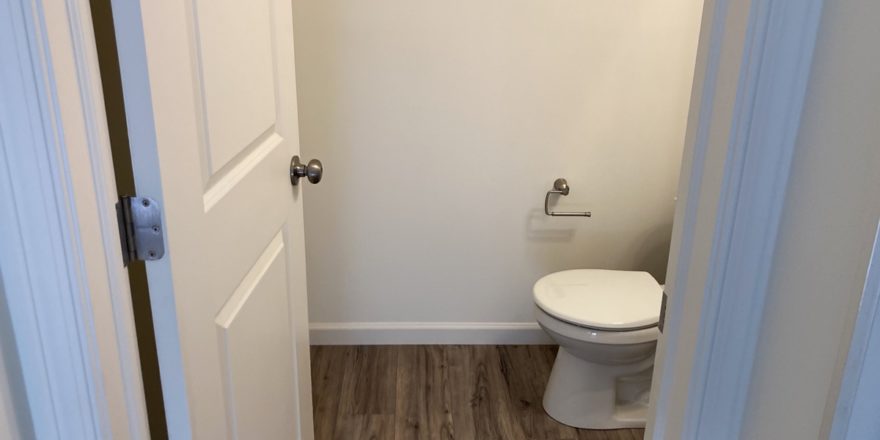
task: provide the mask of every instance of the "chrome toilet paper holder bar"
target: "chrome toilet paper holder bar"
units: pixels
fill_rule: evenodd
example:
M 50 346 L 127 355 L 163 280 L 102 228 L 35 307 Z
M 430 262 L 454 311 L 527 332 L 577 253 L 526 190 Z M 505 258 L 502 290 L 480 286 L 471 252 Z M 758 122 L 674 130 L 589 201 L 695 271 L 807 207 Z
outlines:
M 545 215 L 552 216 L 583 217 L 591 217 L 591 212 L 558 212 L 550 211 L 549 206 L 550 198 L 551 194 L 557 194 L 561 196 L 567 196 L 570 192 L 570 188 L 565 178 L 557 178 L 553 184 L 553 188 L 546 193 L 544 205 L 544 211 Z

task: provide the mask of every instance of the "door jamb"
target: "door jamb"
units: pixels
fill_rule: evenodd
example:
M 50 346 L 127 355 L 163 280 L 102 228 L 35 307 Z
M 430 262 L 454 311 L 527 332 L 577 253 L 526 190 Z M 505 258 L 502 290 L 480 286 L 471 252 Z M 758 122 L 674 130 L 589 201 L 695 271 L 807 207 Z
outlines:
M 127 270 L 123 267 L 114 205 L 117 197 L 96 50 L 88 0 L 9 0 L 2 5 L 11 38 L 1 38 L 0 47 L 8 66 L 0 77 L 6 108 L 0 107 L 0 120 L 3 124 L 0 161 L 8 178 L 0 178 L 3 245 L 0 249 L 4 294 L 7 301 L 31 423 L 37 438 L 149 438 Z
M 652 416 L 645 438 L 716 438 L 722 432 L 725 438 L 739 438 L 757 345 L 757 341 L 793 151 L 800 122 L 822 8 L 823 0 L 706 0 L 696 72 L 685 159 L 691 166 L 680 184 L 681 197 L 675 222 L 682 224 L 679 237 L 674 238 L 667 283 L 670 287 L 666 333 L 661 337 L 652 398 Z M 712 229 L 708 262 L 698 261 L 694 255 L 694 234 L 699 227 Z M 685 321 L 690 329 L 697 328 L 695 346 L 685 347 L 693 341 L 680 342 Z M 708 184 L 704 173 L 720 173 L 721 179 Z M 707 156 L 721 157 L 720 165 L 706 163 Z M 688 302 L 699 313 L 682 314 Z M 681 411 L 671 417 L 669 410 L 676 403 Z M 726 76 L 729 81 L 717 82 Z

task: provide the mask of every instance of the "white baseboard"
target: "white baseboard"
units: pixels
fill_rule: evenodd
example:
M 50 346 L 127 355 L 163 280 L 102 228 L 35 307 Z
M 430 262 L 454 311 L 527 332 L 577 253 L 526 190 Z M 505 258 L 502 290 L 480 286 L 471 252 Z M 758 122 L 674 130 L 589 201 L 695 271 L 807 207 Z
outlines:
M 312 345 L 404 345 L 423 344 L 452 345 L 523 345 L 554 344 L 551 338 L 534 322 L 312 322 L 310 326 L 310 341 Z

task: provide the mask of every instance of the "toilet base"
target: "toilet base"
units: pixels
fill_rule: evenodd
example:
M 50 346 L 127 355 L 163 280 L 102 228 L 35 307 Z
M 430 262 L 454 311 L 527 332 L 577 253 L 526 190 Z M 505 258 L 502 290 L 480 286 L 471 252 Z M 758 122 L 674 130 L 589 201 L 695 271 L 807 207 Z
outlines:
M 544 394 L 543 405 L 548 415 L 563 424 L 574 427 L 588 429 L 645 428 L 653 365 L 653 356 L 633 364 L 615 365 L 608 365 L 589 362 L 572 354 L 563 347 L 560 347 Z

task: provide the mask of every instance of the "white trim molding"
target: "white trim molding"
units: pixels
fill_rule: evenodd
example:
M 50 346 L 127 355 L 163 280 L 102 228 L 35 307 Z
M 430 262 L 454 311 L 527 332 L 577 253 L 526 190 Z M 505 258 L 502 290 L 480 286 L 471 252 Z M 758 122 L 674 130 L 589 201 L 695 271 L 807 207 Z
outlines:
M 880 420 L 877 416 L 877 410 L 880 405 L 880 342 L 880 226 L 879 224 L 868 269 L 865 283 L 850 344 L 829 438 L 833 440 L 856 440 L 880 437 Z
M 754 361 L 770 272 L 793 153 L 800 122 L 823 0 L 706 0 L 684 166 L 677 219 L 678 236 L 673 238 L 670 266 L 666 332 L 661 341 L 652 402 L 654 410 L 646 438 L 721 439 L 739 438 Z
M 724 432 L 727 438 L 739 438 L 757 345 L 757 341 L 788 181 L 789 172 L 803 108 L 822 8 L 822 0 L 756 0 L 751 2 L 747 32 L 728 149 L 708 281 L 706 286 L 693 374 L 689 389 L 691 403 L 685 415 L 685 438 L 702 439 Z
M 0 4 L 0 49 L 3 61 L 0 71 L 0 244 L 0 294 L 4 294 L 10 319 L 33 433 L 35 438 L 149 438 L 127 273 L 122 264 L 114 207 L 116 194 L 99 70 L 88 1 L 6 0 Z
M 312 322 L 310 326 L 310 341 L 312 345 L 399 345 L 422 344 L 487 345 L 533 345 L 554 343 L 536 322 L 342 322 L 338 323 L 324 322 Z
M 108 436 L 105 403 L 102 399 L 100 376 L 95 376 L 92 341 L 94 337 L 88 306 L 83 300 L 86 287 L 82 267 L 77 264 L 76 249 L 79 239 L 72 208 L 69 177 L 62 145 L 63 134 L 59 125 L 60 113 L 56 99 L 41 8 L 24 1 L 6 1 L 0 14 L 0 52 L 4 61 L 0 77 L 0 129 L 2 133 L 0 164 L 0 260 L 4 293 L 12 326 L 35 438 L 96 438 Z

